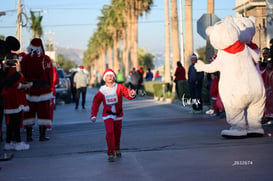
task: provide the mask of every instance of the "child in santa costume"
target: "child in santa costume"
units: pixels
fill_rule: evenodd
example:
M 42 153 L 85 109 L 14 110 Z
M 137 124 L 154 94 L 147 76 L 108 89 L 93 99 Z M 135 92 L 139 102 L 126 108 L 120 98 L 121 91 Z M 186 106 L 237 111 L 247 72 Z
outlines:
M 213 117 L 218 115 L 219 113 L 219 109 L 216 103 L 217 102 L 217 98 L 219 95 L 218 96 L 219 92 L 218 90 L 219 78 L 219 72 L 215 72 L 211 74 L 212 81 L 210 91 L 210 95 L 213 102 L 213 104 L 214 110 L 212 114 L 210 114 L 210 116 L 214 116 Z
M 121 157 L 120 146 L 120 142 L 122 123 L 123 116 L 122 101 L 124 97 L 130 100 L 134 99 L 136 96 L 136 92 L 133 90 L 128 89 L 128 88 L 121 84 L 118 84 L 115 82 L 116 76 L 115 72 L 111 69 L 107 69 L 103 75 L 103 80 L 105 81 L 105 85 L 100 88 L 98 92 L 93 99 L 93 102 L 90 120 L 95 123 L 100 104 L 103 102 L 103 109 L 102 118 L 104 121 L 106 132 L 106 138 L 108 149 L 107 153 L 109 162 L 114 161 L 114 156 Z

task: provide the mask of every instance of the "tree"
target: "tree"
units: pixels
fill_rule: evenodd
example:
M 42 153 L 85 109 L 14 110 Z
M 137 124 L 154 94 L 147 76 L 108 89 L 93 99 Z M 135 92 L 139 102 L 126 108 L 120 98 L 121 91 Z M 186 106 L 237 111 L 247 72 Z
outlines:
M 205 63 L 206 57 L 206 47 L 201 47 L 197 49 L 198 57 L 198 59 L 203 60 Z
M 111 65 L 112 63 L 111 57 L 112 53 L 114 58 L 114 63 L 113 67 L 115 70 L 120 68 L 120 66 L 125 66 L 125 72 L 128 72 L 129 66 L 129 61 L 132 57 L 134 67 L 138 64 L 137 54 L 138 42 L 138 17 L 142 15 L 144 12 L 148 12 L 153 2 L 152 0 L 112 0 L 111 5 L 105 6 L 102 10 L 102 15 L 99 19 L 98 27 L 97 29 L 90 39 L 87 49 L 84 54 L 84 64 L 90 66 L 96 66 L 95 68 L 101 73 L 101 69 L 106 62 L 106 52 L 108 52 L 108 57 Z M 123 39 L 123 62 L 120 62 L 120 43 Z M 125 65 L 118 65 L 122 63 Z
M 144 50 L 139 48 L 138 51 L 138 65 L 142 66 L 146 71 L 148 67 L 149 68 L 153 69 L 155 67 L 154 62 L 154 58 L 155 56 L 153 54 L 145 52 Z
M 57 60 L 56 63 L 57 67 L 63 68 L 65 72 L 69 72 L 70 69 L 73 68 L 77 67 L 76 63 L 73 61 L 65 58 L 62 54 L 58 54 L 57 56 Z
M 42 36 L 43 32 L 43 30 L 41 24 L 43 17 L 44 16 L 40 16 L 40 15 L 36 17 L 34 12 L 32 11 L 30 11 L 31 15 L 31 29 L 33 34 L 33 38 L 40 38 Z

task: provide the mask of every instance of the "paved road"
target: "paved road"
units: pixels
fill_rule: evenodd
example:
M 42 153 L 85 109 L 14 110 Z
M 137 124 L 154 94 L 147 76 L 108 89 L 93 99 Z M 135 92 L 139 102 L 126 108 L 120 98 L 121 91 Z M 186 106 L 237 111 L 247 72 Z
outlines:
M 198 180 L 229 180 L 250 180 L 272 181 L 273 157 L 273 139 L 267 134 L 273 134 L 273 127 L 269 125 L 264 127 L 266 131 L 266 136 L 261 138 L 235 139 L 225 139 L 220 136 L 221 129 L 229 128 L 224 119 L 216 118 L 211 118 L 203 114 L 195 115 L 189 114 L 189 108 L 175 104 L 168 104 L 150 99 L 138 98 L 132 101 L 125 101 L 124 105 L 125 119 L 124 117 L 121 145 L 123 155 L 121 159 L 117 159 L 112 164 L 107 161 L 104 124 L 100 116 L 94 125 L 89 121 L 90 107 L 96 89 L 88 89 L 86 110 L 74 110 L 74 104 L 58 105 L 55 114 L 53 130 L 47 134 L 52 138 L 47 142 L 38 142 L 38 130 L 36 126 L 33 134 L 34 140 L 31 144 L 31 149 L 27 151 L 14 152 L 15 156 L 12 160 L 0 163 L 0 181 L 16 181 L 20 180 L 35 181 L 103 181 L 108 180 L 121 181 L 165 181 Z M 21 132 L 24 140 L 25 133 Z

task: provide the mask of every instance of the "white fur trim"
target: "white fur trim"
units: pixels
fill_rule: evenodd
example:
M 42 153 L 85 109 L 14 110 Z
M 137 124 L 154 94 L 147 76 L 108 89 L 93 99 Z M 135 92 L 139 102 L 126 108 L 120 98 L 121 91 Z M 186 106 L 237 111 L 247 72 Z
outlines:
M 49 119 L 38 119 L 37 123 L 38 121 L 38 125 L 45 126 L 47 126 L 52 125 L 52 121 Z
M 26 97 L 28 101 L 33 102 L 40 102 L 48 100 L 50 100 L 55 97 L 53 96 L 52 92 L 50 92 L 50 93 L 38 96 L 31 96 L 28 94 L 26 94 Z
M 24 112 L 28 112 L 29 110 L 29 106 L 20 105 L 18 108 L 14 109 L 4 109 L 4 113 L 7 114 L 13 114 L 18 113 L 22 111 Z
M 116 79 L 116 78 L 114 73 L 110 71 L 109 71 L 105 73 L 103 78 L 104 82 L 106 77 L 108 75 L 113 75 L 114 78 Z
M 31 118 L 29 119 L 23 120 L 23 125 L 26 126 L 31 126 L 35 124 L 35 118 Z
M 121 120 L 124 118 L 122 117 L 118 117 L 115 115 L 106 115 L 108 116 L 103 116 L 102 118 L 103 120 L 110 119 L 110 118 L 114 120 L 114 121 L 117 120 Z

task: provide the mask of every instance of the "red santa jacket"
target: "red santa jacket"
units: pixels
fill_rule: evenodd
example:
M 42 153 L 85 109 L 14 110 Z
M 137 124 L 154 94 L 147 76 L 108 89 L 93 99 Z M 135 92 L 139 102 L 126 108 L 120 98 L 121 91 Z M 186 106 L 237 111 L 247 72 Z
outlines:
M 55 87 L 58 83 L 59 85 L 59 78 L 56 67 L 54 65 L 53 68 L 53 84 L 51 86 L 51 90 L 53 94 L 54 97 L 56 94 L 56 88 Z
M 21 62 L 21 70 L 27 82 L 33 82 L 33 86 L 29 89 L 26 91 L 27 100 L 31 102 L 39 102 L 49 100 L 53 98 L 52 92 L 51 90 L 53 83 L 53 68 L 52 63 L 50 59 L 47 55 L 41 55 L 39 56 L 36 54 L 33 55 L 30 53 L 23 57 L 23 58 Z
M 130 100 L 134 99 L 136 96 L 131 97 L 129 93 L 130 89 L 121 84 L 116 84 L 112 87 L 108 87 L 105 85 L 100 88 L 98 92 L 95 96 L 93 100 L 93 103 L 91 111 L 91 117 L 96 117 L 99 109 L 100 104 L 103 102 L 103 111 L 102 116 L 103 120 L 109 119 L 110 118 L 114 120 L 122 120 L 123 118 L 123 112 L 122 105 L 123 97 L 124 97 Z

